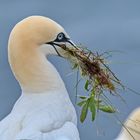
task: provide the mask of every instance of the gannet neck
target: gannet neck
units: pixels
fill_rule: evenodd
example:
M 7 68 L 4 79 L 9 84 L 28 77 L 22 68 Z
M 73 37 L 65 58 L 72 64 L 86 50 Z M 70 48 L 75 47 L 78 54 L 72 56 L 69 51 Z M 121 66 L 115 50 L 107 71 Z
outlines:
M 44 92 L 50 90 L 58 90 L 64 88 L 64 84 L 59 74 L 56 69 L 47 59 L 44 54 L 40 52 L 37 48 L 35 49 L 31 49 L 36 47 L 32 47 L 32 44 L 25 43 L 21 44 L 18 42 L 13 44 L 10 40 L 9 42 L 9 62 L 11 66 L 12 70 L 22 89 L 24 93 L 33 93 Z M 22 47 L 23 44 L 27 46 Z M 28 49 L 28 50 L 26 49 L 27 47 Z
M 60 44 L 66 43 L 65 41 L 69 38 L 64 29 L 58 24 L 54 21 L 48 18 L 39 16 L 32 16 L 27 18 L 16 24 L 11 33 L 9 38 L 8 51 L 9 62 L 13 72 L 21 87 L 24 92 L 30 92 L 28 93 L 37 92 L 44 92 L 50 90 L 57 90 L 63 88 L 64 88 L 64 84 L 60 76 L 54 66 L 46 59 L 45 55 L 58 55 L 58 52 L 56 50 L 60 49 L 59 51 L 63 51 L 60 47 L 49 44 L 51 43 L 49 42 L 53 43 L 56 41 Z M 64 39 L 61 39 L 58 35 L 60 34 L 64 34 Z

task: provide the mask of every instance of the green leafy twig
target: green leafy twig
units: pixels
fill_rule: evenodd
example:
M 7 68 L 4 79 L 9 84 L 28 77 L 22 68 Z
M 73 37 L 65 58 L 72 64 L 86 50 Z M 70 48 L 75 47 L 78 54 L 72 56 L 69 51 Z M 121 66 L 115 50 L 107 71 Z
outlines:
M 85 79 L 85 83 L 84 87 L 86 92 L 87 92 L 87 96 L 81 96 L 80 99 L 81 101 L 77 104 L 82 108 L 81 110 L 81 114 L 80 119 L 83 123 L 86 118 L 88 111 L 92 112 L 91 113 L 92 119 L 93 122 L 96 117 L 96 112 L 99 110 L 108 113 L 115 113 L 116 111 L 115 107 L 114 107 L 110 104 L 108 102 L 108 105 L 103 97 L 102 99 L 103 96 L 107 98 L 108 97 L 104 94 L 110 93 L 112 95 L 118 96 L 122 97 L 117 93 L 117 90 L 118 86 L 122 88 L 124 91 L 125 87 L 124 86 L 114 73 L 111 70 L 107 64 L 107 60 L 104 58 L 104 54 L 110 55 L 109 52 L 107 52 L 100 54 L 97 52 L 93 53 L 93 52 L 86 48 L 83 48 L 79 46 L 74 47 L 76 48 L 71 47 L 69 48 L 64 45 L 60 46 L 65 50 L 67 58 L 72 64 L 73 66 L 72 68 L 75 70 L 80 71 L 80 76 L 81 74 L 82 79 Z M 76 87 L 77 87 L 79 82 L 77 82 Z

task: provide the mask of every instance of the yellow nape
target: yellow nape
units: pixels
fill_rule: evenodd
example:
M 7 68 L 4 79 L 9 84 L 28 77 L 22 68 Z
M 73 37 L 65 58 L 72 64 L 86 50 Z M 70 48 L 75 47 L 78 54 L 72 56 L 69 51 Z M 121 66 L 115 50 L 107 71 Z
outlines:
M 140 108 L 138 108 L 134 110 L 127 119 L 124 125 L 125 125 L 125 129 L 124 127 L 118 139 L 116 140 L 135 140 L 133 139 L 138 140 L 140 140 Z
M 53 41 L 60 32 L 65 32 L 63 28 L 58 24 L 54 21 L 48 18 L 40 16 L 32 16 L 23 20 L 17 24 L 16 25 L 13 29 L 11 33 L 9 38 L 8 51 L 9 62 L 13 72 L 21 87 L 25 92 L 43 92 L 47 90 L 50 90 L 59 88 L 63 86 L 63 83 L 58 73 L 51 63 L 46 59 L 45 54 L 40 51 L 41 46 L 45 44 L 48 42 Z M 52 54 L 56 54 L 55 50 L 51 47 L 46 45 L 46 53 Z

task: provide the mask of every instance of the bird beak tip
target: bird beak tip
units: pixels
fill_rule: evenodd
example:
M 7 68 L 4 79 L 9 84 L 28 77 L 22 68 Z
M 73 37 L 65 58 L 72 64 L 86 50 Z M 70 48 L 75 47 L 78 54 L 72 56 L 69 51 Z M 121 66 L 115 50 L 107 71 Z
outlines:
M 76 46 L 73 42 L 72 40 L 68 40 L 68 44 L 69 42 L 72 46 L 76 47 Z

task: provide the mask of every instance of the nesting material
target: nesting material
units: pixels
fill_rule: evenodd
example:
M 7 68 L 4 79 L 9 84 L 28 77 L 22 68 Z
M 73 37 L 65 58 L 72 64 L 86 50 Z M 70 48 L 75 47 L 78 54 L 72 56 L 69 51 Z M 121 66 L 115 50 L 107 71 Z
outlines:
M 64 49 L 67 54 L 66 56 L 68 56 L 67 59 L 72 63 L 73 67 L 73 69 L 80 71 L 80 74 L 83 80 L 85 80 L 85 85 L 84 87 L 87 92 L 87 95 L 85 96 L 79 96 L 81 101 L 77 104 L 81 107 L 82 107 L 80 120 L 82 121 L 80 122 L 84 122 L 85 119 L 89 110 L 91 111 L 92 116 L 92 120 L 93 122 L 96 116 L 96 112 L 100 110 L 101 111 L 109 113 L 115 113 L 116 111 L 115 107 L 113 107 L 110 103 L 110 101 L 107 96 L 108 96 L 107 93 L 109 93 L 113 95 L 119 95 L 116 90 L 118 86 L 122 87 L 124 90 L 124 87 L 121 82 L 111 70 L 107 64 L 107 62 L 105 58 L 101 55 L 96 52 L 97 53 L 94 53 L 86 48 L 84 48 L 77 46 L 75 48 L 73 47 L 67 47 L 64 45 L 60 46 Z

